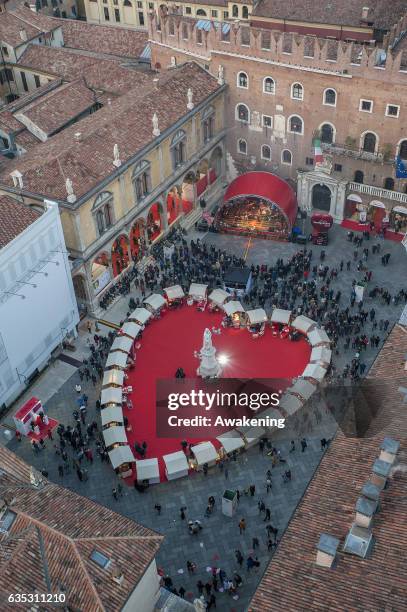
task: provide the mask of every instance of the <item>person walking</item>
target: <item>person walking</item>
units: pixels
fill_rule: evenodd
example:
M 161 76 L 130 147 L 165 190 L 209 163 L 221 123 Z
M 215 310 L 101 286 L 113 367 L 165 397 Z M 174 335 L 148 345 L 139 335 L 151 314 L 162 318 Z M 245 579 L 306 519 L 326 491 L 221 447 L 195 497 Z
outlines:
M 263 521 L 266 522 L 266 521 L 271 519 L 271 512 L 269 508 L 266 508 L 265 512 L 265 516 Z
M 236 550 L 235 553 L 236 560 L 241 568 L 244 560 L 244 558 L 240 550 Z
M 259 547 L 259 541 L 257 537 L 253 537 L 252 540 L 252 546 L 253 550 L 254 550 Z
M 239 522 L 239 528 L 240 534 L 241 536 L 244 532 L 246 528 L 246 522 L 244 518 L 240 518 L 242 519 Z
M 306 452 L 305 451 L 307 447 L 307 442 L 305 438 L 304 437 L 301 441 L 301 444 L 302 452 Z
M 198 590 L 199 595 L 201 596 L 203 595 L 204 585 L 202 581 L 200 580 L 199 579 L 196 585 Z

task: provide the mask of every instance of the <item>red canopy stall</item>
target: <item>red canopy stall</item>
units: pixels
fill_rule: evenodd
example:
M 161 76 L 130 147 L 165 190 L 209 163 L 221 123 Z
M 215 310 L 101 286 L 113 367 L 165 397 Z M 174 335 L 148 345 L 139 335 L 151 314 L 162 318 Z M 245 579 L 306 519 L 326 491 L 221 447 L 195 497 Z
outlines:
M 287 182 L 271 173 L 258 171 L 246 173 L 236 178 L 229 186 L 225 194 L 223 204 L 218 211 L 215 218 L 214 225 L 217 231 L 273 239 L 288 240 L 297 212 L 298 206 L 295 192 Z

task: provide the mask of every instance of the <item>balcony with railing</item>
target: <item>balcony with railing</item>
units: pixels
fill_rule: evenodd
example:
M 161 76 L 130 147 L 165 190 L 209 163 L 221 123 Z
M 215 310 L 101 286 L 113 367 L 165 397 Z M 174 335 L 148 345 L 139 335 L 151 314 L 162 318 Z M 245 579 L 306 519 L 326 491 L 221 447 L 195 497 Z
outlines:
M 394 158 L 387 150 L 374 152 L 367 151 L 351 143 L 340 144 L 335 142 L 333 143 L 326 143 L 322 142 L 321 145 L 323 152 L 334 155 L 347 157 L 351 159 L 375 162 L 392 165 L 394 162 Z
M 360 183 L 351 182 L 349 185 L 349 189 L 351 192 L 355 192 L 366 195 L 370 197 L 380 199 L 380 200 L 385 199 L 391 200 L 403 204 L 407 204 L 407 194 L 396 191 L 385 189 L 378 187 L 373 186 Z

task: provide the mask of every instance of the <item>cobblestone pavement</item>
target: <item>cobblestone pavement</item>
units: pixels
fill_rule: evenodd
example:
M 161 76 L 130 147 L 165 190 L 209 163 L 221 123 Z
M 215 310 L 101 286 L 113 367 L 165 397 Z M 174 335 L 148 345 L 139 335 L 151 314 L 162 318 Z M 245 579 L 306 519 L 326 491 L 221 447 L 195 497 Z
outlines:
M 92 465 L 88 464 L 89 480 L 80 483 L 74 471 L 60 479 L 57 470 L 59 459 L 55 454 L 52 441 L 47 441 L 47 448 L 36 456 L 25 439 L 20 443 L 14 440 L 7 446 L 39 469 L 47 469 L 49 478 L 162 533 L 166 536 L 157 559 L 158 564 L 172 579 L 176 587 L 184 586 L 187 592 L 197 595 L 196 582 L 200 579 L 205 583 L 210 577 L 205 568 L 214 565 L 221 567 L 230 575 L 238 569 L 244 581 L 237 601 L 224 594 L 217 594 L 218 610 L 241 612 L 245 610 L 270 557 L 266 545 L 265 523 L 259 513 L 257 503 L 261 497 L 270 509 L 272 524 L 279 529 L 278 538 L 283 533 L 321 458 L 320 437 L 332 437 L 335 427 L 332 421 L 325 416 L 317 426 L 315 420 L 311 421 L 305 433 L 309 446 L 303 454 L 298 448 L 302 432 L 281 431 L 275 443 L 289 463 L 273 469 L 273 489 L 267 496 L 265 488 L 265 475 L 271 464 L 269 457 L 260 453 L 257 447 L 239 456 L 236 462 L 231 461 L 228 466 L 228 478 L 217 467 L 210 470 L 207 477 L 200 473 L 186 479 L 154 486 L 142 494 L 132 488 L 124 487 L 123 496 L 117 501 L 112 497 L 111 490 L 118 482 L 110 466 L 96 458 Z M 378 285 L 386 288 L 393 294 L 406 285 L 406 255 L 402 245 L 385 240 L 382 244 L 382 253 L 391 253 L 390 266 L 382 267 L 379 255 L 369 255 L 368 265 L 373 272 L 372 286 Z M 66 424 L 73 423 L 72 412 L 76 408 L 75 384 L 80 379 L 74 367 L 67 382 L 61 383 L 50 366 L 43 376 L 48 389 L 46 406 L 48 414 Z M 279 257 L 287 258 L 299 249 L 293 244 L 255 240 L 250 242 L 247 263 L 272 263 Z M 326 249 L 326 264 L 338 266 L 341 260 L 352 259 L 354 247 L 346 241 L 346 232 L 337 226 L 332 229 L 330 244 Z M 255 483 L 256 491 L 254 497 L 242 495 L 237 514 L 231 519 L 222 515 L 220 509 L 220 497 L 225 487 L 242 490 Z M 240 255 L 246 251 L 248 239 L 207 233 L 205 240 Z M 368 298 L 365 302 L 365 310 L 375 307 L 377 319 L 389 319 L 389 330 L 400 315 L 403 305 L 389 306 Z M 260 562 L 259 572 L 247 572 L 245 564 L 239 570 L 233 553 L 239 548 L 246 559 L 251 550 L 253 537 L 259 538 L 260 546 L 255 552 Z M 336 290 L 341 289 L 343 297 L 342 306 L 348 303 L 352 279 L 359 276 L 353 263 L 351 273 L 343 272 L 333 286 Z M 99 419 L 94 407 L 100 391 L 98 385 L 81 383 L 89 398 L 88 421 Z M 202 520 L 203 530 L 196 536 L 189 536 L 185 521 L 181 521 L 179 508 L 187 506 L 187 518 Z M 116 323 L 123 319 L 130 295 L 113 305 L 104 318 Z M 339 368 L 351 359 L 354 351 L 350 350 L 344 353 L 341 342 L 333 363 Z M 209 494 L 216 497 L 216 511 L 208 518 L 203 517 Z M 363 360 L 369 368 L 378 351 L 369 347 L 363 354 Z M 281 476 L 287 464 L 292 471 L 293 481 L 284 485 Z M 186 567 L 187 559 L 197 563 L 197 573 L 189 576 Z M 238 522 L 243 516 L 247 520 L 246 534 L 239 536 Z M 297 443 L 297 451 L 288 453 L 289 443 L 293 437 Z M 82 335 L 80 357 L 86 353 L 86 343 Z M 318 262 L 320 247 L 313 247 L 314 259 Z M 154 509 L 156 503 L 163 507 L 159 517 Z M 370 332 L 370 323 L 366 329 Z

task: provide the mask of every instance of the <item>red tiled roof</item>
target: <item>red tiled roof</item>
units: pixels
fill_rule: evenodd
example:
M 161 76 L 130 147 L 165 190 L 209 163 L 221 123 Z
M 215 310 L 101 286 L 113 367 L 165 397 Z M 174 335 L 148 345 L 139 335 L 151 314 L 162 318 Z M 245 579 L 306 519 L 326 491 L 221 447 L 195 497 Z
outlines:
M 44 480 L 44 484 L 39 487 L 30 486 L 30 467 L 5 448 L 0 448 L 0 481 L 2 497 L 9 498 L 10 510 L 18 514 L 9 531 L 10 538 L 2 536 L 0 543 L 0 579 L 0 591 L 9 593 L 11 584 L 15 592 L 47 592 L 41 544 L 42 540 L 53 593 L 58 593 L 62 587 L 66 597 L 66 607 L 87 612 L 115 612 L 120 610 L 154 558 L 162 541 L 162 536 L 124 517 L 70 491 Z M 94 549 L 112 561 L 104 570 L 89 558 Z M 124 580 L 120 586 L 112 580 L 112 573 L 119 570 L 123 573 Z M 16 609 L 15 604 L 8 604 L 2 601 L 2 610 Z M 40 607 L 46 611 L 54 608 L 45 604 Z
M 376 28 L 390 28 L 407 10 L 407 0 L 392 0 L 390 11 L 388 0 L 341 0 L 324 0 L 317 2 L 313 0 L 260 0 L 253 12 L 253 16 L 290 20 L 304 22 L 353 26 L 359 27 L 372 22 Z M 363 7 L 369 7 L 368 20 L 362 21 L 362 11 Z
M 6 11 L 0 14 L 0 40 L 14 48 L 25 43 L 26 40 L 30 40 L 40 35 L 41 30 L 20 19 L 11 12 Z M 25 39 L 21 36 L 27 37 Z M 25 34 L 22 34 L 24 30 Z
M 192 87 L 194 104 L 199 104 L 219 88 L 217 80 L 194 62 L 189 62 L 175 69 L 162 74 L 156 84 L 144 75 L 143 87 L 135 88 L 98 111 L 52 137 L 17 160 L 4 163 L 0 175 L 0 183 L 12 186 L 10 172 L 17 168 L 23 175 L 24 187 L 27 191 L 62 200 L 66 199 L 65 181 L 67 177 L 72 180 L 74 192 L 77 197 L 82 196 L 115 171 L 113 164 L 113 148 L 116 143 L 119 148 L 120 158 L 123 163 L 153 141 L 151 116 L 156 112 L 159 119 L 159 127 L 162 133 L 187 113 L 187 89 Z M 78 132 L 82 133 L 79 140 L 74 136 Z
M 31 103 L 16 113 L 15 117 L 30 129 L 28 122 L 32 123 L 47 135 L 49 135 L 60 129 L 70 121 L 84 112 L 95 104 L 96 100 L 95 94 L 87 87 L 83 79 L 68 83 L 52 91 Z
M 21 203 L 6 195 L 0 195 L 0 250 L 15 238 L 41 216 L 41 213 Z
M 363 439 L 348 438 L 340 431 L 331 444 L 281 540 L 276 552 L 264 575 L 249 607 L 250 612 L 280 611 L 291 612 L 322 610 L 366 611 L 405 610 L 407 599 L 407 521 L 407 472 L 403 469 L 394 471 L 388 487 L 382 491 L 379 512 L 375 515 L 373 525 L 374 546 L 371 555 L 364 559 L 342 552 L 344 540 L 355 518 L 355 505 L 362 487 L 369 478 L 373 463 L 379 455 L 379 447 L 386 435 L 400 441 L 399 460 L 405 461 L 407 449 L 407 415 L 403 397 L 398 389 L 406 379 L 404 368 L 407 354 L 407 328 L 397 324 L 382 349 L 367 378 L 374 383 L 374 393 L 380 409 Z M 322 533 L 327 533 L 340 539 L 336 565 L 332 570 L 315 565 L 317 543 Z

